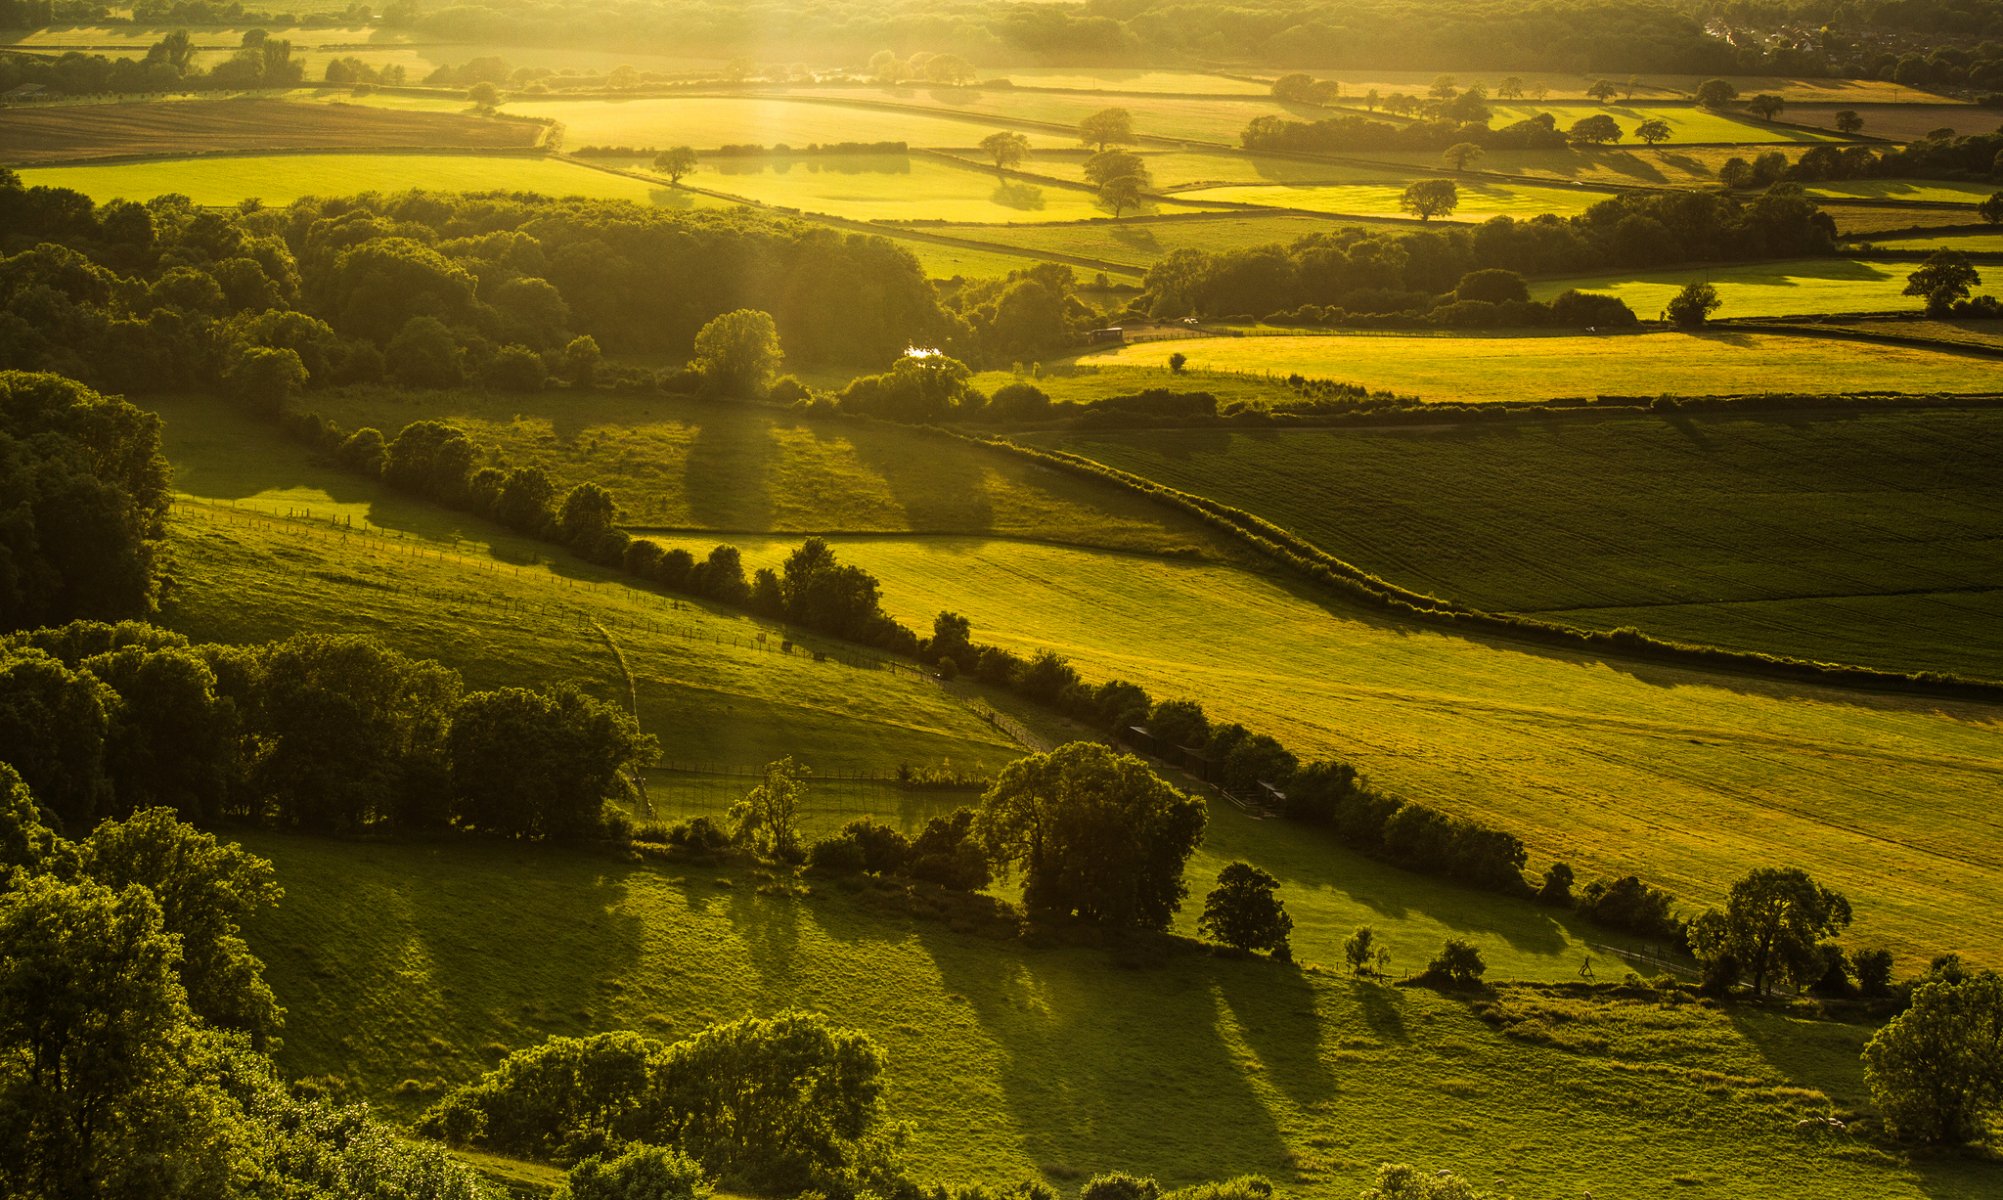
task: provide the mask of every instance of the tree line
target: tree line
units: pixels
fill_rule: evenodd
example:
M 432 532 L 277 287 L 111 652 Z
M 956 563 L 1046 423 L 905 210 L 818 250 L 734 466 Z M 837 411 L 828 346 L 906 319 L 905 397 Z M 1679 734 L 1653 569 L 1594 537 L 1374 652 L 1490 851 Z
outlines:
M 252 647 L 197 643 L 148 624 L 77 622 L 0 639 L 0 747 L 61 830 L 86 830 L 99 821 L 159 807 L 190 820 L 345 833 L 460 828 L 505 837 L 562 839 L 600 836 L 609 806 L 628 800 L 636 771 L 654 761 L 659 748 L 625 710 L 600 702 L 571 685 L 468 691 L 455 670 L 404 656 L 369 637 L 308 634 Z

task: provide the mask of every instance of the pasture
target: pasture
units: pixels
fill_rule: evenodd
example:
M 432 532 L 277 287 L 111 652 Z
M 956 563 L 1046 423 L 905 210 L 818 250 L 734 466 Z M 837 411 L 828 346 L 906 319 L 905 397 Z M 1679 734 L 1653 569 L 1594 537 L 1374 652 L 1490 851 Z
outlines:
M 590 479 L 613 491 L 626 524 L 653 529 L 810 533 L 973 534 L 1043 538 L 1055 542 L 1191 556 L 1234 556 L 1237 548 L 1159 506 L 909 427 L 801 417 L 743 403 L 650 395 L 520 396 L 477 391 L 402 393 L 388 389 L 355 389 L 312 396 L 311 407 L 348 429 L 375 426 L 390 433 L 422 417 L 447 421 L 512 464 L 541 466 L 562 488 Z
M 1270 334 L 1136 343 L 1067 360 L 1079 370 L 1149 368 L 1143 378 L 1108 381 L 1112 386 L 1172 386 L 1166 362 L 1171 351 L 1186 355 L 1191 376 L 1183 386 L 1197 387 L 1208 373 L 1284 376 L 1295 373 L 1409 394 L 1434 402 L 1477 403 L 1642 394 L 1703 395 L 1763 391 L 1838 392 L 1871 390 L 1980 393 L 1998 391 L 1997 364 L 1960 353 L 1736 331 L 1707 333 L 1655 332 L 1632 334 Z M 1053 395 L 1065 394 L 1060 374 L 1053 376 Z
M 1399 203 L 1410 178 L 1388 176 L 1379 182 L 1281 185 L 1240 185 L 1193 188 L 1177 192 L 1180 200 L 1241 204 L 1330 214 L 1396 218 L 1408 216 Z M 1457 177 L 1458 206 L 1442 221 L 1479 222 L 1496 216 L 1527 217 L 1545 214 L 1576 215 L 1613 195 L 1609 191 L 1496 181 L 1475 175 Z
M 1696 267 L 1531 281 L 1532 299 L 1547 300 L 1571 289 L 1616 295 L 1642 318 L 1657 316 L 1684 285 L 1694 281 L 1711 283 L 1723 303 L 1714 315 L 1720 318 L 1773 317 L 1919 310 L 1920 301 L 1901 295 L 1911 264 L 1830 259 L 1805 259 L 1732 266 Z M 1838 367 L 1823 390 L 1860 389 L 1870 387 L 1864 378 L 1883 378 L 1849 356 L 1834 351 Z M 1895 390 L 1926 390 L 1917 381 L 1910 387 L 1879 383 Z M 1967 390 L 1957 385 L 1946 390 Z
M 371 191 L 388 193 L 416 189 L 471 192 L 533 192 L 551 196 L 625 200 L 673 211 L 730 204 L 657 181 L 602 171 L 563 160 L 531 156 L 353 153 L 347 154 L 235 155 L 121 163 L 35 167 L 20 171 L 25 184 L 75 189 L 100 202 L 115 198 L 146 199 L 171 192 L 187 195 L 198 205 L 230 206 L 253 197 L 269 205 L 284 205 L 306 196 L 342 196 Z
M 246 844 L 274 861 L 288 896 L 247 932 L 291 1018 L 280 1060 L 289 1072 L 338 1082 L 405 1114 L 543 1036 L 628 1028 L 668 1039 L 741 1014 L 807 1006 L 869 1033 L 886 1048 L 889 1113 L 914 1125 L 908 1151 L 920 1178 L 999 1181 L 1037 1175 L 1060 1187 L 1116 1167 L 1176 1184 L 1255 1170 L 1304 1200 L 1353 1197 L 1384 1159 L 1455 1168 L 1499 1186 L 1642 1198 L 1675 1176 L 1690 1195 L 1757 1194 L 1790 1200 L 1841 1194 L 1865 1200 L 1973 1200 L 1989 1182 L 1978 1166 L 1944 1158 L 1913 1162 L 1791 1132 L 1802 1114 L 1856 1105 L 1864 1095 L 1855 1056 L 1866 1030 L 1767 1013 L 1503 992 L 1504 1033 L 1455 998 L 1188 952 L 1126 961 L 1094 947 L 1024 947 L 958 932 L 871 889 L 816 883 L 803 899 L 752 871 L 629 864 L 583 853 L 498 846 L 334 845 L 300 838 L 255 834 Z M 495 896 L 505 894 L 510 920 L 493 920 Z
M 1632 625 L 1668 638 L 1902 671 L 1924 669 L 2003 679 L 2003 648 L 1990 633 L 2003 615 L 2003 569 L 1986 548 L 1996 537 L 2003 487 L 1988 467 L 2003 450 L 2003 409 L 1816 417 L 1708 414 L 1599 416 L 1410 430 L 1359 428 L 1272 433 L 1169 431 L 1037 435 L 1031 438 L 1258 514 L 1400 587 L 1496 611 L 1524 612 L 1596 630 Z
M 514 99 L 503 107 L 508 114 L 558 121 L 565 127 L 564 145 L 572 150 L 586 146 L 622 146 L 657 149 L 686 144 L 703 151 L 727 145 L 804 146 L 831 143 L 903 141 L 914 147 L 971 147 L 1002 126 L 977 118 L 963 119 L 921 110 L 888 110 L 805 99 L 749 96 L 683 96 L 620 100 Z M 1076 140 L 1064 134 L 1029 132 L 1032 144 L 1046 146 L 1072 145 Z
M 1864 109 L 1842 104 L 1790 104 L 1779 114 L 1783 122 L 1835 130 L 1836 113 L 1847 110 L 1855 111 L 1865 120 L 1861 132 L 1864 136 L 1899 141 L 1914 141 L 1944 127 L 1964 136 L 1992 132 L 2003 119 L 2003 113 L 1967 104 L 1966 103 L 1878 104 Z
M 998 767 L 1020 753 L 1015 744 L 985 721 L 976 702 L 905 671 L 879 668 L 855 651 L 807 637 L 803 645 L 835 652 L 825 661 L 779 651 L 787 632 L 743 615 L 628 587 L 617 574 L 590 568 L 474 518 L 438 509 L 320 465 L 274 431 L 236 416 L 211 400 L 148 401 L 162 416 L 178 494 L 169 537 L 179 583 L 163 621 L 198 641 L 251 642 L 285 637 L 301 630 L 375 635 L 405 653 L 438 659 L 460 670 L 474 688 L 576 680 L 603 698 L 636 701 L 642 728 L 662 736 L 670 758 L 751 767 L 790 752 L 817 769 L 890 770 L 900 763 Z
M 1022 249 L 1081 256 L 1141 268 L 1181 248 L 1217 253 L 1274 244 L 1287 244 L 1315 233 L 1330 233 L 1349 228 L 1409 230 L 1409 223 L 1342 219 L 1279 213 L 1261 215 L 1243 212 L 1200 217 L 1168 216 L 1155 220 L 1099 220 L 1087 222 L 1016 225 L 1005 228 L 942 226 L 933 231 L 943 234 L 975 238 Z
M 1776 683 L 1461 636 L 1324 602 L 1298 585 L 1233 566 L 986 538 L 838 539 L 837 552 L 879 577 L 887 610 L 909 622 L 947 608 L 970 617 L 975 636 L 1023 652 L 1055 648 L 1092 680 L 1127 678 L 1162 696 L 1199 698 L 1211 715 L 1273 734 L 1306 757 L 1331 753 L 1352 760 L 1384 789 L 1514 831 L 1531 848 L 1532 869 L 1565 860 L 1587 877 L 1638 871 L 1696 905 L 1719 903 L 1730 880 L 1756 864 L 1797 864 L 1850 896 L 1859 912 L 1854 944 L 1888 944 L 1908 963 L 1953 948 L 1984 962 L 2003 959 L 2003 932 L 1964 918 L 2003 905 L 2003 853 L 1990 802 L 2003 780 L 2003 708 Z M 750 563 L 772 564 L 788 549 L 784 539 L 734 538 Z
M 530 148 L 540 141 L 543 130 L 533 123 L 498 120 L 461 113 L 435 113 L 341 104 L 302 105 L 277 100 L 245 99 L 142 103 L 76 104 L 38 108 L 0 108 L 0 161 L 16 166 L 65 160 L 125 156 L 165 157 L 178 155 L 313 149 L 376 150 L 429 149 L 505 150 Z
M 824 154 L 795 157 L 764 156 L 720 157 L 704 163 L 700 174 L 689 177 L 688 184 L 773 206 L 824 213 L 853 220 L 882 221 L 949 221 L 997 224 L 1084 219 L 1111 214 L 1087 188 L 1040 184 L 934 158 L 895 154 Z M 1142 211 L 1156 211 L 1160 206 L 1150 202 Z
M 1560 131 L 1569 130 L 1574 123 L 1586 117 L 1605 115 L 1613 118 L 1626 140 L 1637 141 L 1633 130 L 1647 120 L 1662 120 L 1670 126 L 1671 135 L 1664 144 L 1689 143 L 1758 144 L 1834 140 L 1832 136 L 1759 122 L 1747 115 L 1708 110 L 1692 104 L 1601 104 L 1591 101 L 1571 103 L 1514 102 L 1493 104 L 1492 126 L 1499 127 L 1543 113 L 1550 113 Z

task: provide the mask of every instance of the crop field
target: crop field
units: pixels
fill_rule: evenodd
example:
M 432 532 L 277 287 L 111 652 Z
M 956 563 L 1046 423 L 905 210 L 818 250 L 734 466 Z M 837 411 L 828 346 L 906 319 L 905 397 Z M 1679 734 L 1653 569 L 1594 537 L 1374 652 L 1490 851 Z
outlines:
M 896 913 L 895 902 L 820 884 L 804 899 L 736 870 L 630 865 L 580 853 L 488 846 L 343 845 L 256 834 L 246 844 L 275 861 L 287 898 L 248 932 L 290 1017 L 281 1062 L 297 1075 L 336 1076 L 372 1099 L 409 1113 L 489 1066 L 503 1052 L 555 1035 L 631 1027 L 657 1037 L 686 1036 L 709 1022 L 799 1005 L 868 1032 L 886 1048 L 889 1112 L 915 1126 L 909 1151 L 919 1177 L 1007 1179 L 1040 1174 L 1059 1185 L 1116 1166 L 1179 1184 L 1250 1170 L 1309 1200 L 1353 1197 L 1383 1159 L 1446 1165 L 1499 1185 L 1641 1197 L 1674 1175 L 1693 1196 L 1747 1189 L 1784 1200 L 1840 1194 L 1866 1200 L 1974 1200 L 1989 1181 L 1975 1165 L 1947 1157 L 1912 1162 L 1791 1133 L 1801 1115 L 1862 1098 L 1856 1052 L 1868 1030 L 1771 1014 L 1521 995 L 1507 1005 L 1524 1036 L 1508 1037 L 1450 997 L 1190 953 L 1122 969 L 1096 948 L 1022 949 Z M 510 921 L 492 920 L 494 895 L 509 896 Z
M 1763 317 L 1917 310 L 1919 301 L 1901 295 L 1911 264 L 1833 259 L 1808 259 L 1734 266 L 1691 268 L 1531 281 L 1532 299 L 1548 300 L 1565 291 L 1575 289 L 1616 295 L 1644 319 L 1659 314 L 1683 286 L 1695 280 L 1713 284 L 1723 304 L 1714 315 L 1722 318 Z M 1852 362 L 1841 358 L 1843 379 L 1851 378 Z M 1918 384 L 1897 390 L 1921 390 Z M 1863 389 L 1865 383 L 1841 384 Z
M 1412 431 L 1385 429 L 1298 430 L 1275 434 L 1166 431 L 1040 435 L 1032 438 L 1255 513 L 1398 585 L 1490 610 L 1532 613 L 1596 629 L 1630 624 L 1663 636 L 1818 660 L 1851 662 L 1900 671 L 1924 669 L 2003 679 L 2003 648 L 1989 632 L 2003 616 L 2003 566 L 1989 550 L 2003 525 L 2003 486 L 1990 467 L 2003 447 L 2003 408 L 1818 417 L 1699 414 L 1484 423 Z
M 609 487 L 620 504 L 622 522 L 652 529 L 866 533 L 993 534 L 1178 555 L 1232 556 L 1238 551 L 1198 526 L 1152 504 L 918 430 L 889 425 L 798 418 L 768 409 L 655 395 L 536 398 L 477 392 L 402 394 L 384 389 L 315 395 L 311 406 L 348 429 L 375 426 L 391 433 L 422 417 L 448 421 L 513 464 L 538 464 L 564 487 L 590 479 Z
M 1553 115 L 1559 130 L 1568 130 L 1577 120 L 1596 115 L 1611 116 L 1622 131 L 1624 140 L 1636 140 L 1632 131 L 1644 121 L 1660 119 L 1668 124 L 1673 132 L 1665 144 L 1690 142 L 1755 144 L 1834 140 L 1828 136 L 1806 131 L 1764 124 L 1746 116 L 1709 111 L 1692 104 L 1635 104 L 1582 102 L 1566 104 L 1522 103 L 1494 104 L 1491 124 L 1496 128 L 1543 113 Z
M 1474 639 L 1322 603 L 1299 587 L 1235 567 L 984 538 L 841 540 L 837 551 L 879 576 L 887 610 L 909 621 L 947 608 L 969 615 L 977 637 L 1029 653 L 1049 646 L 1071 658 L 1090 679 L 1129 678 L 1159 695 L 1199 698 L 1212 715 L 1270 732 L 1303 754 L 1339 753 L 1392 792 L 1486 820 L 1525 838 L 1536 864 L 1564 859 L 1588 875 L 1642 870 L 1690 902 L 1719 903 L 1726 883 L 1753 863 L 1793 862 L 1852 897 L 1861 944 L 1887 943 L 1908 960 L 1955 948 L 1984 961 L 2003 957 L 2003 929 L 1977 928 L 1960 915 L 2003 905 L 2003 837 L 1989 802 L 2003 782 L 2003 708 L 1874 695 L 1732 677 Z M 737 538 L 749 564 L 775 562 L 785 542 Z
M 17 165 L 68 159 L 133 155 L 149 156 L 304 149 L 525 149 L 538 143 L 543 130 L 533 124 L 458 114 L 412 112 L 339 104 L 305 105 L 258 99 L 161 103 L 76 104 L 49 107 L 0 109 L 0 162 Z
M 1409 230 L 1410 223 L 1340 219 L 1281 213 L 1266 215 L 1236 213 L 1203 218 L 1174 217 L 1151 221 L 1121 220 L 1011 226 L 1007 228 L 943 226 L 934 231 L 1051 253 L 1075 255 L 1142 268 L 1180 248 L 1222 252 L 1273 244 L 1287 244 L 1310 235 L 1352 228 Z
M 795 208 L 857 220 L 897 221 L 940 220 L 997 224 L 1082 219 L 1110 214 L 1093 191 L 1080 187 L 1038 184 L 936 159 L 898 154 L 833 154 L 783 158 L 754 157 L 714 159 L 689 184 L 774 206 Z M 1163 206 L 1150 203 L 1142 210 L 1152 212 Z
M 1276 115 L 1312 121 L 1330 115 L 1324 110 L 1311 106 L 1285 104 L 1266 98 L 1139 96 L 1110 97 L 1056 92 L 1016 92 L 1005 89 L 925 89 L 899 86 L 894 88 L 801 90 L 790 94 L 822 96 L 838 100 L 906 105 L 925 112 L 950 111 L 982 119 L 1029 122 L 1075 127 L 1083 118 L 1114 105 L 1132 113 L 1134 132 L 1143 139 L 1172 140 L 1237 145 L 1241 132 L 1255 117 Z
M 690 144 L 701 150 L 740 144 L 804 146 L 827 143 L 902 141 L 914 147 L 971 147 L 1001 126 L 976 118 L 964 119 L 916 109 L 901 111 L 802 99 L 692 96 L 622 100 L 511 100 L 502 111 L 514 115 L 555 120 L 565 127 L 564 145 L 571 150 L 591 145 L 654 148 Z M 1068 146 L 1076 140 L 1064 134 L 1027 132 L 1034 146 Z
M 546 195 L 628 200 L 669 210 L 730 205 L 726 202 L 657 182 L 593 169 L 562 160 L 530 156 L 358 153 L 220 156 L 157 161 L 30 168 L 20 172 L 25 183 L 75 189 L 100 202 L 114 198 L 144 199 L 168 193 L 186 194 L 197 204 L 226 206 L 251 197 L 282 206 L 307 195 L 340 196 L 368 191 L 393 192 L 406 190 L 534 192 Z
M 1188 189 L 1178 193 L 1179 199 L 1254 205 L 1342 215 L 1397 217 L 1406 215 L 1399 204 L 1409 178 L 1372 183 L 1277 185 L 1240 185 Z M 1458 204 L 1450 219 L 1462 222 L 1477 222 L 1497 216 L 1527 217 L 1544 214 L 1575 215 L 1612 196 L 1610 192 L 1576 188 L 1490 181 L 1470 174 L 1457 180 Z
M 1079 368 L 1154 368 L 1144 386 L 1169 386 L 1166 358 L 1173 351 L 1186 355 L 1191 373 L 1301 374 L 1416 395 L 1425 400 L 1472 403 L 1590 397 L 1601 394 L 1733 394 L 1751 391 L 1841 392 L 1873 390 L 1984 393 L 2000 390 L 1995 362 L 1957 353 L 1782 335 L 1722 331 L 1699 334 L 1675 332 L 1593 335 L 1282 334 L 1144 342 L 1078 356 L 1069 362 Z
M 1783 122 L 1834 130 L 1836 114 L 1847 109 L 1858 112 L 1865 122 L 1860 132 L 1865 136 L 1900 141 L 1917 140 L 1938 129 L 1948 128 L 1963 136 L 1992 132 L 2003 119 L 2003 113 L 1973 105 L 1948 103 L 1882 104 L 1860 109 L 1844 104 L 1791 104 L 1778 115 Z
M 618 576 L 567 560 L 550 563 L 550 548 L 313 463 L 279 434 L 231 415 L 215 402 L 189 399 L 153 404 L 166 418 L 167 446 L 181 496 L 169 526 L 179 585 L 165 623 L 197 640 L 247 642 L 281 638 L 303 629 L 373 634 L 406 653 L 439 659 L 461 670 L 475 688 L 575 679 L 606 698 L 626 699 L 625 663 L 643 728 L 664 738 L 669 758 L 750 767 L 791 752 L 815 768 L 889 770 L 901 762 L 999 766 L 1020 752 L 966 700 L 904 670 L 877 669 L 855 651 L 838 649 L 826 662 L 778 651 L 786 632 L 740 614 L 630 588 Z M 315 521 L 281 519 L 310 512 Z

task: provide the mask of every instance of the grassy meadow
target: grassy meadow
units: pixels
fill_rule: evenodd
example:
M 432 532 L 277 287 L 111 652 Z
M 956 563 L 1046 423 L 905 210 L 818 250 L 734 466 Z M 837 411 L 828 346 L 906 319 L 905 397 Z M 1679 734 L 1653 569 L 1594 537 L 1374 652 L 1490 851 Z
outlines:
M 1177 192 L 1180 199 L 1252 205 L 1330 214 L 1372 217 L 1406 217 L 1400 201 L 1410 178 L 1390 176 L 1379 181 L 1329 184 L 1256 184 L 1190 188 Z M 1576 188 L 1505 182 L 1466 174 L 1457 180 L 1458 205 L 1446 220 L 1477 222 L 1498 216 L 1529 217 L 1548 213 L 1567 216 L 1580 214 L 1594 204 L 1612 197 L 1610 192 Z
M 1840 416 L 1692 414 L 1543 420 L 1420 429 L 1357 428 L 1270 433 L 1172 430 L 1041 435 L 1035 439 L 1255 513 L 1382 578 L 1413 590 L 1492 610 L 1531 613 L 1591 628 L 1633 625 L 1667 637 L 1903 671 L 1924 669 L 2003 679 L 2003 650 L 1989 634 L 2003 618 L 2003 572 L 1988 549 L 1997 537 L 2003 490 L 1990 468 L 2003 441 L 2003 409 Z
M 550 196 L 629 200 L 642 205 L 677 210 L 730 204 L 658 181 L 617 174 L 551 158 L 497 155 L 340 153 L 334 154 L 237 155 L 140 162 L 28 168 L 20 172 L 25 184 L 75 189 L 101 202 L 116 198 L 145 199 L 169 193 L 185 194 L 200 205 L 229 206 L 250 198 L 281 206 L 306 196 L 340 196 L 369 191 L 396 192 L 405 190 L 535 192 Z
M 1532 299 L 1548 300 L 1569 289 L 1615 294 L 1644 319 L 1659 314 L 1683 286 L 1694 281 L 1711 283 L 1723 303 L 1714 315 L 1720 318 L 1797 316 L 1919 310 L 1920 301 L 1900 295 L 1912 266 L 1906 264 L 1835 259 L 1806 259 L 1730 266 L 1696 267 L 1531 281 Z M 1847 378 L 1854 364 L 1842 361 L 1842 372 Z M 1861 382 L 1842 386 L 1857 388 L 1870 386 Z M 1924 390 L 1916 382 L 1904 390 Z
M 1349 382 L 1438 402 L 1473 403 L 1591 397 L 1601 394 L 1732 394 L 1754 391 L 1842 392 L 1880 390 L 1922 392 L 1994 392 L 2000 387 L 1996 365 L 1990 360 L 1953 352 L 1732 330 L 1702 333 L 1662 332 L 1596 335 L 1274 334 L 1205 337 L 1134 343 L 1111 350 L 1082 354 L 1046 372 L 1053 395 L 1067 395 L 1065 373 L 1124 372 L 1119 385 L 1200 387 L 1212 373 L 1285 376 L 1292 373 Z M 1188 369 L 1179 385 L 1165 365 L 1171 352 L 1187 355 Z
M 1037 1174 L 1065 1188 L 1100 1170 L 1125 1169 L 1177 1184 L 1253 1171 L 1306 1200 L 1354 1196 L 1384 1159 L 1447 1167 L 1513 1189 L 1642 1199 L 1676 1178 L 1678 1194 L 1876 1200 L 1973 1200 L 1990 1181 L 1975 1164 L 1920 1160 L 1792 1132 L 1802 1115 L 1856 1107 L 1864 1096 L 1855 1055 L 1868 1030 L 1761 1013 L 1505 990 L 1487 1022 L 1461 1000 L 1250 961 L 1189 954 L 1136 958 L 1093 948 L 1029 947 L 956 932 L 939 918 L 904 916 L 896 899 L 818 882 L 804 899 L 745 870 L 628 864 L 587 854 L 498 846 L 344 845 L 258 834 L 247 845 L 275 861 L 287 898 L 248 931 L 290 1016 L 280 1062 L 297 1075 L 327 1076 L 407 1114 L 512 1050 L 548 1036 L 627 1028 L 670 1039 L 745 1013 L 805 1006 L 872 1034 L 889 1052 L 887 1106 L 914 1127 L 908 1151 L 919 1176 L 996 1181 Z M 495 895 L 508 896 L 509 920 L 493 920 Z
M 1728 882 L 1753 864 L 1799 864 L 1856 902 L 1858 944 L 1888 944 L 1908 963 L 1953 948 L 1985 961 L 2003 958 L 2003 933 L 1965 917 L 2003 905 L 2003 837 L 1989 802 L 2003 782 L 2003 708 L 1772 683 L 1459 636 L 1326 603 L 1297 585 L 1233 566 L 985 538 L 838 539 L 837 550 L 881 579 L 886 609 L 910 622 L 948 608 L 970 616 L 976 637 L 1026 652 L 1053 647 L 1093 679 L 1126 677 L 1161 695 L 1199 698 L 1212 715 L 1272 733 L 1305 755 L 1334 753 L 1354 761 L 1387 790 L 1492 822 L 1525 838 L 1536 869 L 1556 858 L 1585 874 L 1640 871 L 1693 903 L 1719 903 Z M 734 538 L 750 562 L 772 564 L 788 549 L 787 539 Z
M 514 465 L 541 465 L 561 487 L 592 479 L 612 490 L 629 525 L 655 529 L 748 532 L 996 535 L 1187 556 L 1231 556 L 1240 552 L 1203 528 L 1151 503 L 912 428 L 805 418 L 766 408 L 658 395 L 528 396 L 475 392 L 415 393 L 360 389 L 311 397 L 313 409 L 351 429 L 373 425 L 389 434 L 423 417 L 449 421 Z

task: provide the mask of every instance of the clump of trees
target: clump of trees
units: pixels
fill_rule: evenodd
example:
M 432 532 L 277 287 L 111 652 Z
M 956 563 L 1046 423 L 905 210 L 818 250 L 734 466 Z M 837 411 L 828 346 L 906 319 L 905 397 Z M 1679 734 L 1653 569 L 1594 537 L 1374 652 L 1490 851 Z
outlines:
M 99 819 L 164 806 L 191 820 L 225 819 L 315 831 L 418 830 L 453 825 L 514 838 L 590 837 L 601 831 L 606 803 L 626 799 L 635 768 L 653 761 L 658 749 L 623 710 L 566 687 L 467 692 L 456 671 L 396 653 L 372 638 L 306 635 L 258 646 L 199 645 L 150 625 L 79 623 L 21 634 L 0 643 L 0 745 L 64 830 L 86 828 Z

